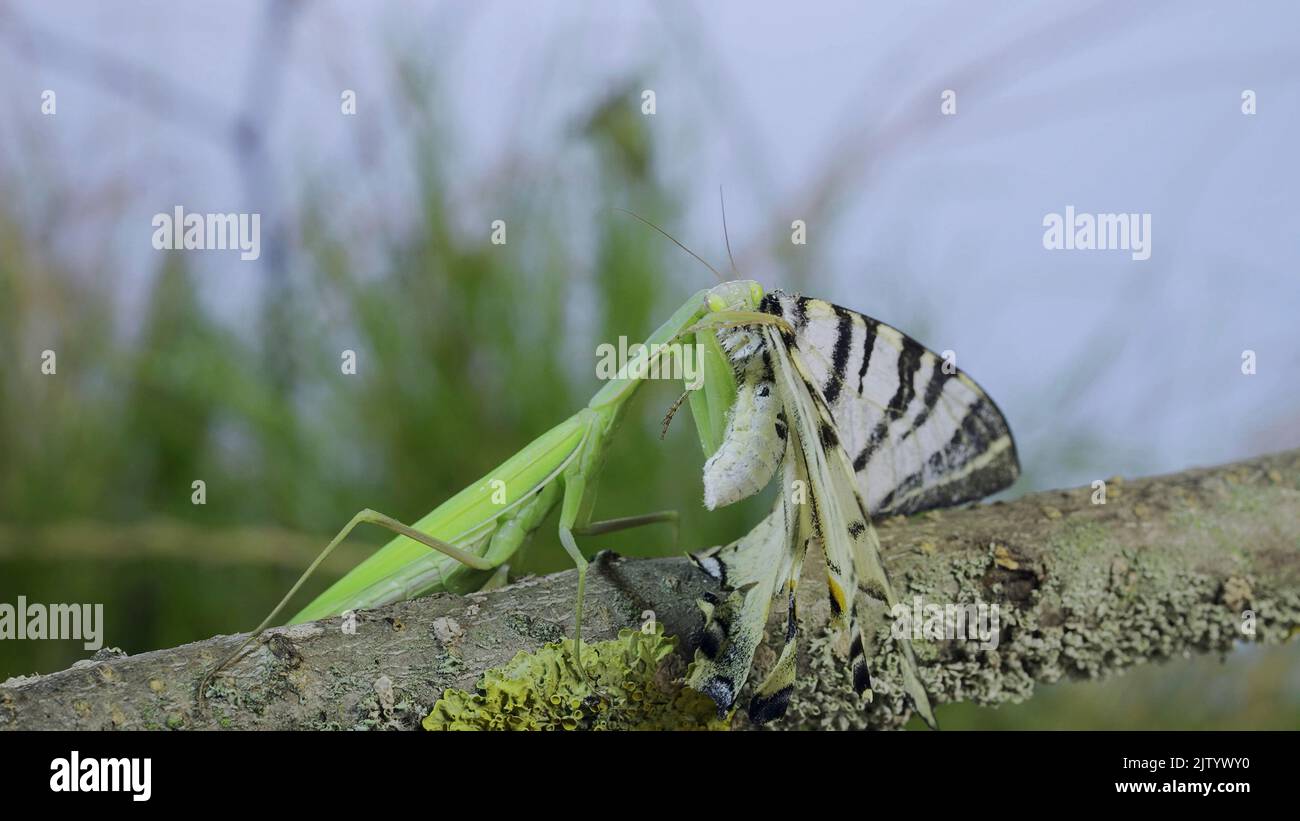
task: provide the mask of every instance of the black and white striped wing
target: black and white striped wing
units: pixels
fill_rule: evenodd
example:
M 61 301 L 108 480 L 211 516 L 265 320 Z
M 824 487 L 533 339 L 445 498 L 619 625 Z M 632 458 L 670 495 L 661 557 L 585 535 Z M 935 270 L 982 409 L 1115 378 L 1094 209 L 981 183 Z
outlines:
M 789 422 L 789 439 L 794 455 L 787 455 L 787 462 L 797 460 L 797 474 L 807 482 L 807 501 L 797 542 L 806 545 L 805 539 L 820 543 L 826 558 L 832 625 L 850 632 L 850 666 L 854 689 L 861 694 L 872 686 L 861 626 L 859 592 L 892 606 L 898 602 L 881 560 L 878 540 L 841 439 L 841 434 L 796 338 L 770 328 L 764 330 L 773 362 L 776 387 Z M 916 710 L 931 728 L 936 726 L 929 698 L 918 676 L 916 660 L 909 639 L 897 638 L 903 689 Z
M 1009 425 L 996 405 L 971 378 L 957 368 L 944 368 L 944 360 L 915 340 L 883 322 L 821 300 L 787 294 L 778 290 L 765 295 L 759 310 L 784 317 L 795 328 L 795 341 L 810 375 L 826 399 L 857 478 L 858 487 L 873 516 L 905 514 L 977 500 L 1009 486 L 1019 476 L 1019 463 Z

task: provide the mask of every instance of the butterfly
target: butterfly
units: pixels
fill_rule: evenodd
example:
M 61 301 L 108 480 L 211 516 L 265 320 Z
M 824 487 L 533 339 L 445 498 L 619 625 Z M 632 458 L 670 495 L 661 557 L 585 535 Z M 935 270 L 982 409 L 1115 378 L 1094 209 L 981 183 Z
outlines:
M 894 606 L 897 598 L 882 564 L 872 517 L 911 513 L 976 500 L 1009 486 L 1019 474 L 1019 462 L 1009 426 L 997 406 L 970 377 L 907 335 L 882 322 L 825 301 L 775 291 L 762 296 L 754 312 L 720 314 L 716 334 L 736 373 L 738 389 L 721 445 L 704 466 L 705 505 L 711 509 L 743 499 L 766 487 L 780 469 L 782 489 L 771 513 L 746 537 L 692 557 L 721 589 L 700 602 L 706 616 L 688 685 L 714 699 L 721 716 L 730 712 L 746 682 L 774 600 L 782 599 L 786 612 L 784 642 L 776 664 L 755 690 L 747 710 L 751 719 L 762 724 L 785 714 L 795 685 L 798 626 L 796 591 L 808 548 L 820 548 L 825 556 L 832 627 L 849 633 L 849 671 L 855 691 L 864 696 L 873 688 L 859 606 L 864 596 Z M 917 713 L 933 728 L 937 724 L 908 639 L 900 637 L 902 687 Z

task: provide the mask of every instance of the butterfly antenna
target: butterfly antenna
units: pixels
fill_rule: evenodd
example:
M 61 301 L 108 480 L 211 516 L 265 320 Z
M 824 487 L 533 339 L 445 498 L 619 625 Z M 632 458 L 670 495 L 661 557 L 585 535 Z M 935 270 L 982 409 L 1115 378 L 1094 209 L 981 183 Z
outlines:
M 724 238 L 731 267 L 738 280 L 740 276 L 736 266 L 729 240 L 725 208 L 725 199 L 722 186 L 719 186 L 719 191 L 722 221 L 724 230 Z
M 727 281 L 725 277 L 717 271 L 717 269 L 662 228 L 652 222 L 629 210 L 616 206 L 613 210 L 629 215 L 663 235 L 710 270 L 721 283 Z

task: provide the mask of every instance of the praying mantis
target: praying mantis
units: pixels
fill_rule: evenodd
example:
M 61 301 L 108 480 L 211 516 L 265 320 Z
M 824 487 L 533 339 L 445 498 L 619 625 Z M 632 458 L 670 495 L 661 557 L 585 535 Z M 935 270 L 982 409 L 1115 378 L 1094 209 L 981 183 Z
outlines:
M 335 536 L 247 640 L 206 675 L 198 687 L 201 700 L 209 682 L 276 619 L 319 565 L 361 524 L 372 524 L 396 533 L 393 539 L 313 600 L 290 621 L 298 624 L 441 591 L 466 593 L 488 586 L 558 505 L 560 511 L 557 535 L 579 572 L 574 636 L 575 658 L 580 653 L 582 610 L 588 562 L 575 538 L 657 523 L 676 525 L 676 511 L 662 511 L 604 521 L 592 521 L 597 488 L 607 449 L 630 401 L 659 357 L 680 341 L 700 346 L 701 373 L 687 396 L 706 457 L 717 449 L 736 390 L 735 375 L 713 332 L 696 326 L 714 310 L 750 306 L 763 296 L 759 284 L 747 281 L 731 281 L 697 292 L 648 338 L 635 356 L 581 410 L 543 434 L 489 473 L 410 526 L 372 509 L 361 510 Z

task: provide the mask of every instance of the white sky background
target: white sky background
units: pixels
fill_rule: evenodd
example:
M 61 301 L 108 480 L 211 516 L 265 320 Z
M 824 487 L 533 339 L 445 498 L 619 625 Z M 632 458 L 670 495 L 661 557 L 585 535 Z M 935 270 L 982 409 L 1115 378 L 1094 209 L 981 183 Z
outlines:
M 949 347 L 1006 411 L 1037 486 L 1080 484 L 1116 473 L 1149 474 L 1300 445 L 1300 265 L 1299 161 L 1294 147 L 1300 130 L 1300 7 L 1293 2 L 1148 4 L 995 2 L 783 4 L 762 12 L 749 3 L 311 3 L 300 8 L 281 47 L 280 91 L 265 76 L 249 79 L 267 3 L 0 3 L 0 137 L 0 177 L 23 185 L 14 197 L 34 219 L 61 223 L 50 252 L 97 270 L 133 270 L 121 293 L 123 311 L 135 312 L 158 260 L 149 245 L 151 215 L 180 203 L 189 211 L 292 209 L 304 178 L 326 183 L 341 218 L 401 229 L 411 190 L 392 137 L 404 128 L 391 83 L 393 50 L 419 57 L 439 83 L 455 177 L 477 225 L 481 183 L 513 168 L 540 165 L 567 181 L 579 217 L 588 165 L 565 145 L 573 120 L 603 92 L 636 75 L 657 92 L 658 169 L 688 213 L 674 232 L 710 260 L 724 259 L 716 190 L 725 185 L 731 236 L 743 272 L 779 288 L 782 276 L 766 252 L 829 184 L 835 192 L 834 220 L 810 223 L 816 294 L 898 325 L 938 351 Z M 251 101 L 268 128 L 273 189 L 288 203 L 250 203 L 229 152 L 209 139 L 197 117 L 163 115 L 107 91 L 102 73 L 83 70 L 42 45 L 42 29 L 79 49 L 101 50 L 157 71 L 188 92 L 184 104 L 224 122 Z M 1154 228 L 1151 260 L 1134 262 L 1125 251 L 1044 251 L 1042 218 L 1069 205 L 1086 212 L 1150 212 Z M 203 258 L 207 297 L 232 324 L 250 315 L 264 271 L 217 253 Z M 358 91 L 358 117 L 338 115 L 342 88 Z M 56 118 L 38 115 L 43 88 L 59 92 Z M 940 116 L 940 91 L 957 91 L 958 115 Z M 1259 374 L 1241 375 L 1241 352 L 1257 351 Z M 1258 114 L 1241 114 L 1242 89 L 1258 93 Z M 683 257 L 682 279 L 708 283 Z M 78 192 L 73 201 L 45 199 L 57 189 Z

